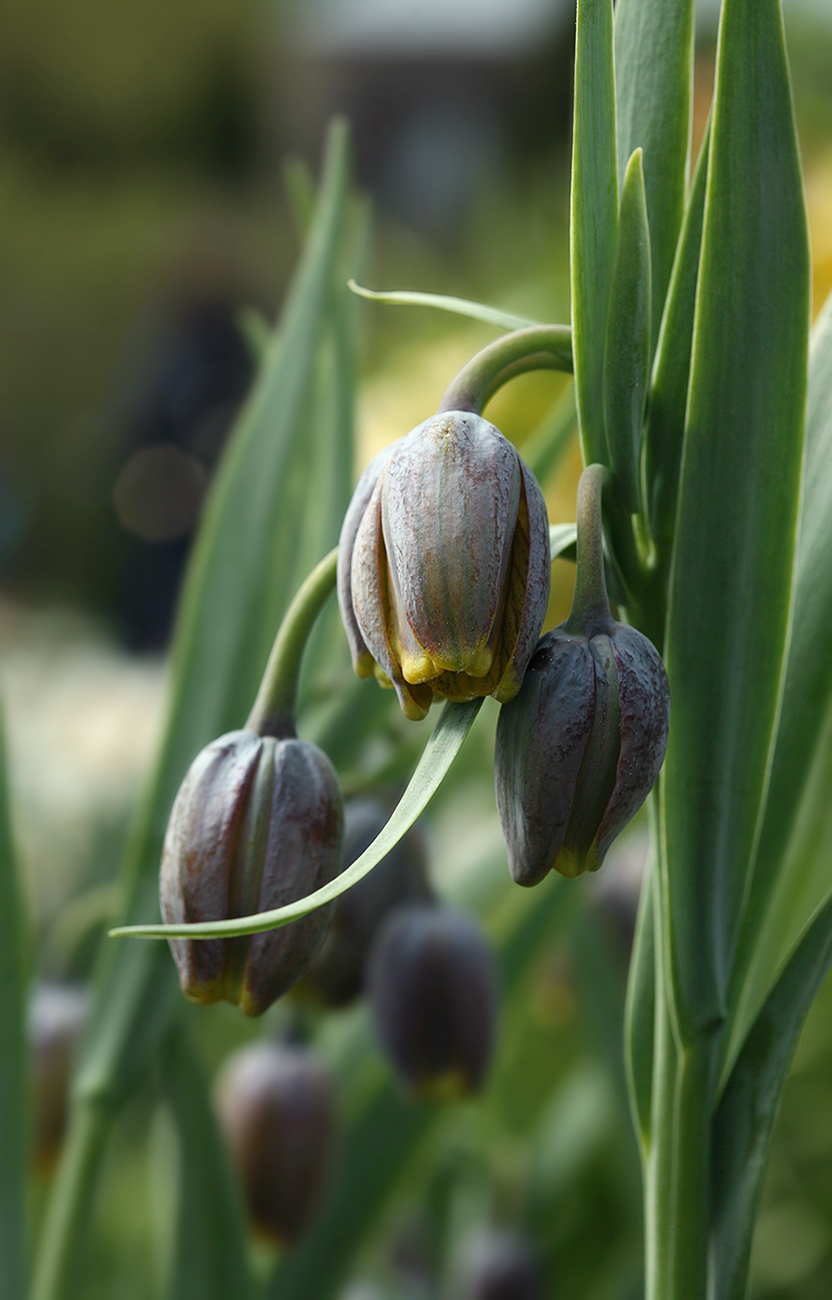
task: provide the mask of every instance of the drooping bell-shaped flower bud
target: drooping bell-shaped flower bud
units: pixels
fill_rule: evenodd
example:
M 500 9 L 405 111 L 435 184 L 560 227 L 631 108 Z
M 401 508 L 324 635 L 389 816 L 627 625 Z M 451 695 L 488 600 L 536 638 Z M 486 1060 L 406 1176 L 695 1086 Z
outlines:
M 433 416 L 375 458 L 360 481 L 344 521 L 339 546 L 338 592 L 342 615 L 358 676 L 375 675 L 394 686 L 407 717 L 423 718 L 435 697 L 463 701 L 490 694 L 505 702 L 517 693 L 545 617 L 550 577 L 548 521 L 540 486 L 515 449 L 491 423 L 471 412 L 451 411 Z
M 219 1075 L 215 1093 L 218 1116 L 241 1182 L 250 1220 L 259 1233 L 286 1247 L 301 1238 L 316 1212 L 333 1158 L 336 1126 L 335 1092 L 331 1080 L 318 1058 L 307 1048 L 264 1042 L 242 1048 L 227 1060 Z
M 201 751 L 190 767 L 174 802 L 164 845 L 160 881 L 161 909 L 165 923 L 180 924 L 239 917 L 276 908 L 301 898 L 333 879 L 340 869 L 343 822 L 343 802 L 337 777 L 326 755 L 314 745 L 296 738 L 278 739 L 242 729 L 224 735 Z M 248 936 L 213 939 L 172 939 L 170 943 L 186 996 L 197 1002 L 232 1001 L 248 1015 L 259 1015 L 303 974 L 322 944 L 332 911 L 324 907 L 280 928 Z
M 643 803 L 661 769 L 667 743 L 669 720 L 669 691 L 664 666 L 652 643 L 634 628 L 613 621 L 604 587 L 600 516 L 601 466 L 592 466 L 584 472 L 579 491 L 578 524 L 578 568 L 575 598 L 569 620 L 540 639 L 519 694 L 499 715 L 495 759 L 497 803 L 513 878 L 522 885 L 536 884 L 553 868 L 569 878 L 598 868 L 612 842 Z
M 417 1097 L 446 1101 L 479 1089 L 492 1055 L 498 1010 L 497 977 L 493 955 L 480 929 L 468 915 L 442 905 L 408 904 L 391 913 L 378 933 L 369 958 L 368 990 L 380 1039 L 405 1088 Z
M 417 822 L 371 872 L 335 900 L 332 922 L 322 949 L 298 987 L 297 992 L 311 995 L 333 1008 L 346 1006 L 361 994 L 364 988 L 366 963 L 374 937 L 385 918 L 394 908 L 409 902 L 429 902 L 433 897 L 427 874 L 427 855 L 423 836 Z M 347 801 L 345 808 L 344 844 L 342 858 L 344 868 L 358 858 L 376 838 L 389 819 L 392 809 L 379 799 L 362 798 Z

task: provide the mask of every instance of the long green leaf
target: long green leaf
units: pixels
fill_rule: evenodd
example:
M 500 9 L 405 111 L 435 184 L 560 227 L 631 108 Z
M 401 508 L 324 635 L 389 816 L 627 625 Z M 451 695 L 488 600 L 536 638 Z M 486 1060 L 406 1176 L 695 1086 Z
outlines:
M 635 149 L 644 149 L 644 179 L 650 239 L 652 273 L 651 352 L 655 346 L 684 212 L 690 135 L 694 0 L 618 0 L 615 11 L 614 39 L 619 167 L 621 174 Z
M 189 567 L 175 639 L 172 697 L 161 753 L 134 827 L 125 867 L 129 917 L 158 916 L 157 870 L 168 812 L 179 783 L 193 755 L 211 738 L 241 723 L 248 713 L 279 617 L 293 592 L 285 589 L 285 572 L 291 574 L 292 553 L 285 555 L 279 582 L 268 582 L 285 515 L 295 510 L 297 483 L 286 477 L 294 449 L 302 438 L 318 347 L 332 293 L 332 280 L 343 230 L 347 183 L 347 139 L 341 125 L 330 134 L 319 204 L 297 275 L 287 297 L 279 329 L 272 337 L 254 390 L 236 428 L 215 481 Z M 170 956 L 160 945 L 106 944 L 97 978 L 97 993 L 79 1071 L 67 1159 L 61 1167 L 49 1213 L 36 1277 L 35 1300 L 56 1300 L 65 1295 L 74 1275 L 81 1215 L 77 1201 L 80 1169 L 88 1197 L 95 1182 L 89 1167 L 103 1153 L 113 1100 L 124 1095 L 147 1064 L 169 1024 L 179 997 Z
M 801 178 L 780 10 L 777 0 L 725 0 L 721 21 L 687 421 L 675 539 L 666 658 L 671 688 L 671 726 L 660 796 L 671 944 L 671 973 L 676 1011 L 683 1035 L 717 1026 L 726 1016 L 727 990 L 766 786 L 787 648 L 802 455 L 808 340 L 809 257 Z
M 754 1013 L 770 984 L 772 974 L 829 888 L 829 790 L 832 777 L 832 657 L 828 651 L 832 638 L 832 479 L 832 294 L 814 327 L 810 360 L 803 500 L 796 563 L 793 626 L 785 686 L 766 809 L 747 911 L 739 971 L 749 967 L 744 986 L 738 983 L 736 995 L 743 998 L 746 1012 Z
M 416 820 L 440 786 L 469 732 L 483 702 L 479 698 L 464 704 L 447 702 L 404 793 L 382 831 L 361 855 L 332 881 L 301 899 L 278 908 L 246 917 L 201 923 L 169 925 L 133 925 L 112 930 L 110 935 L 152 938 L 188 937 L 192 938 L 227 937 L 257 933 L 282 926 L 333 900 L 368 874 L 390 851 Z
M 640 456 L 644 422 L 650 348 L 651 281 L 650 250 L 641 150 L 636 150 L 628 162 L 622 191 L 617 248 L 606 337 L 604 376 L 604 400 L 608 463 L 613 472 L 616 495 L 631 514 L 641 513 Z
M 673 539 L 690 375 L 696 296 L 705 201 L 710 133 L 708 129 L 701 149 L 675 259 L 660 331 L 649 398 L 644 453 L 649 528 L 658 550 L 662 584 L 666 582 Z M 666 592 L 661 590 L 659 599 L 666 602 Z
M 528 318 L 477 302 L 452 296 L 413 291 L 374 291 L 360 285 L 351 279 L 347 285 L 356 295 L 372 301 L 394 305 L 424 306 L 475 319 L 511 331 L 532 326 L 539 323 Z
M 727 1083 L 713 1122 L 712 1169 L 712 1274 L 709 1295 L 715 1300 L 744 1300 L 755 1212 L 768 1154 L 777 1106 L 803 1023 L 832 958 L 832 899 L 817 913 L 755 1019 Z
M 210 1100 L 206 1077 L 183 1028 L 179 1026 L 165 1041 L 161 1057 L 161 1081 L 179 1139 L 179 1179 L 175 1246 L 169 1288 L 170 1300 L 245 1300 L 250 1293 L 244 1221 L 239 1193 Z
M 615 95 L 613 60 L 612 0 L 579 0 L 577 11 L 571 200 L 570 249 L 574 372 L 581 441 L 586 463 L 606 461 L 603 390 L 604 350 L 615 255 L 618 208 Z
M 25 1031 L 26 957 L 25 920 L 11 826 L 4 737 L 0 733 L 0 1042 L 2 1046 L 2 1063 L 0 1067 L 0 1300 L 19 1300 L 26 1295 L 27 1253 L 26 1178 L 28 1154 L 28 1125 L 27 1120 L 28 1066 Z

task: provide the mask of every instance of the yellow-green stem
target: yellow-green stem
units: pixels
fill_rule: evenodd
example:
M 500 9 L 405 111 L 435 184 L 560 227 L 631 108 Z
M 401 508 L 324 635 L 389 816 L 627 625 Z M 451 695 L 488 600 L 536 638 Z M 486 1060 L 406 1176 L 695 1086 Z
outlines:
M 534 326 L 511 332 L 480 351 L 462 368 L 450 383 L 438 408 L 438 412 L 463 411 L 480 414 L 487 403 L 504 384 L 518 375 L 539 369 L 552 369 L 571 373 L 573 368 L 571 328 L 559 325 Z
M 337 546 L 325 556 L 305 580 L 288 609 L 277 635 L 254 703 L 246 724 L 247 729 L 280 738 L 294 735 L 294 718 L 298 683 L 303 653 L 311 631 L 325 601 L 336 584 Z

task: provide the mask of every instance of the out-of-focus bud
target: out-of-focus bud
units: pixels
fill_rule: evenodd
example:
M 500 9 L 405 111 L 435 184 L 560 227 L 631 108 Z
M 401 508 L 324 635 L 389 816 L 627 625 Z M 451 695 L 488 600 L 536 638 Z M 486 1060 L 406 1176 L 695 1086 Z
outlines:
M 540 487 L 513 447 L 494 426 L 477 414 L 454 411 L 435 415 L 375 458 L 360 481 L 344 520 L 339 546 L 338 597 L 356 672 L 394 685 L 406 717 L 423 719 L 435 697 L 463 701 L 490 694 L 505 702 L 517 693 L 543 622 L 548 599 L 550 571 L 548 519 Z
M 553 868 L 568 878 L 599 868 L 612 842 L 644 802 L 661 768 L 667 743 L 669 716 L 669 690 L 662 662 L 650 641 L 634 629 L 617 623 L 608 631 L 589 638 L 565 632 L 563 626 L 542 637 L 530 664 L 520 695 L 499 714 L 495 759 L 497 805 L 508 850 L 510 871 L 517 884 L 536 885 Z
M 296 738 L 280 740 L 241 729 L 210 743 L 194 760 L 176 797 L 165 840 L 160 881 L 161 909 L 165 923 L 178 924 L 238 917 L 276 908 L 303 897 L 331 880 L 340 869 L 343 820 L 343 802 L 337 777 L 326 755 L 316 746 Z M 301 976 L 320 948 L 332 911 L 325 907 L 281 928 L 249 936 L 205 940 L 175 939 L 170 941 L 185 995 L 197 1002 L 232 1001 L 248 1015 L 259 1015 Z
M 601 493 L 606 471 L 594 464 L 582 474 L 578 498 L 578 562 L 574 603 L 567 621 L 540 639 L 518 696 L 500 711 L 495 757 L 497 803 L 513 877 L 520 885 L 535 885 L 553 868 L 568 878 L 599 868 L 610 845 L 645 800 L 658 775 L 666 750 L 669 722 L 669 688 L 663 664 L 652 643 L 636 629 L 613 620 L 606 593 L 601 535 Z
M 423 837 L 417 824 L 408 832 L 367 876 L 336 899 L 332 922 L 322 949 L 302 981 L 301 991 L 311 993 L 329 1007 L 344 1007 L 361 994 L 364 987 L 366 962 L 373 939 L 385 916 L 397 906 L 410 902 L 427 902 L 433 897 L 427 874 L 427 859 Z M 342 870 L 366 850 L 389 820 L 390 809 L 380 800 L 365 798 L 348 801 L 345 807 L 345 824 Z
M 516 1232 L 495 1229 L 479 1233 L 467 1243 L 456 1271 L 453 1290 L 454 1300 L 542 1300 L 543 1294 L 541 1276 L 535 1253 L 527 1240 Z
M 479 928 L 466 914 L 440 905 L 410 904 L 391 913 L 380 930 L 371 951 L 368 968 L 368 990 L 380 1039 L 404 1086 L 417 1097 L 433 1100 L 449 1100 L 479 1089 L 492 1056 L 498 1009 L 497 975 L 492 951 Z
M 90 1003 L 88 992 L 83 987 L 43 983 L 34 986 L 29 1003 L 27 1029 L 30 1057 L 31 1103 L 33 1134 L 33 1158 L 37 1168 L 50 1169 L 60 1152 L 67 1126 L 70 1082 L 75 1049 L 86 1022 Z
M 309 1225 L 318 1207 L 332 1160 L 336 1128 L 336 1108 L 333 1084 L 318 1058 L 306 1048 L 262 1042 L 239 1050 L 227 1060 L 219 1075 L 215 1096 L 219 1118 L 240 1178 L 251 1222 L 258 1232 L 284 1246 L 296 1243 Z

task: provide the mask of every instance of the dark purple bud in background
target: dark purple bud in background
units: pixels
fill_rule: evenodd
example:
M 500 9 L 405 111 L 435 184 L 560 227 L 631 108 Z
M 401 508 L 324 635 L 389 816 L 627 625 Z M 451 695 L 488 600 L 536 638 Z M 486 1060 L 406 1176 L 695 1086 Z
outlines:
M 497 804 L 514 880 L 521 885 L 537 884 L 553 868 L 568 878 L 599 868 L 612 842 L 643 803 L 659 774 L 667 745 L 669 717 L 669 691 L 663 663 L 650 641 L 630 626 L 610 622 L 608 628 L 589 637 L 566 631 L 565 624 L 541 638 L 517 698 L 501 710 L 497 731 L 495 770 Z
M 192 763 L 174 802 L 164 845 L 160 882 L 162 917 L 169 925 L 239 917 L 273 909 L 305 896 L 333 879 L 340 869 L 344 806 L 336 774 L 325 754 L 315 746 L 295 738 L 278 740 L 242 729 L 225 735 L 207 746 Z M 170 943 L 185 995 L 202 1003 L 226 1000 L 237 1004 L 247 1015 L 258 1015 L 290 988 L 312 962 L 326 933 L 332 909 L 323 907 L 281 928 L 249 936 L 205 940 L 173 939 Z
M 375 458 L 360 481 L 344 521 L 339 547 L 338 596 L 357 674 L 375 674 L 396 689 L 402 709 L 412 720 L 424 717 L 435 697 L 463 701 L 492 694 L 502 702 L 516 695 L 542 625 L 548 600 L 550 569 L 548 519 L 540 486 L 513 446 L 482 416 L 466 412 L 446 412 L 431 418 Z
M 80 986 L 40 983 L 32 989 L 28 1010 L 27 1032 L 30 1060 L 30 1104 L 32 1124 L 33 1158 L 36 1168 L 50 1169 L 59 1155 L 65 1136 L 68 1119 L 70 1085 L 75 1050 L 87 1020 L 90 1003 L 88 991 Z
M 263 1042 L 242 1048 L 226 1061 L 219 1075 L 215 1094 L 218 1114 L 241 1183 L 250 1219 L 257 1231 L 284 1246 L 295 1243 L 312 1221 L 322 1195 L 333 1157 L 336 1128 L 335 1090 L 325 1068 L 311 1051 L 300 1047 Z
M 322 950 L 301 982 L 298 991 L 314 995 L 327 1006 L 335 1008 L 347 1005 L 363 992 L 368 954 L 377 930 L 389 912 L 406 902 L 429 902 L 433 898 L 427 872 L 427 856 L 423 836 L 417 824 L 407 833 L 368 875 L 336 899 L 332 921 Z M 392 809 L 380 800 L 365 798 L 348 801 L 345 807 L 344 844 L 341 869 L 352 863 L 365 851 L 388 822 Z
M 536 1256 L 529 1242 L 517 1232 L 501 1229 L 492 1229 L 479 1233 L 465 1244 L 455 1276 L 453 1291 L 454 1300 L 543 1300 L 542 1280 Z
M 417 1097 L 432 1100 L 449 1100 L 477 1090 L 481 1085 L 492 1056 L 498 1011 L 497 970 L 491 949 L 477 924 L 466 914 L 442 905 L 410 904 L 391 913 L 380 930 L 371 951 L 368 969 L 368 991 L 381 1043 L 405 1088 Z

